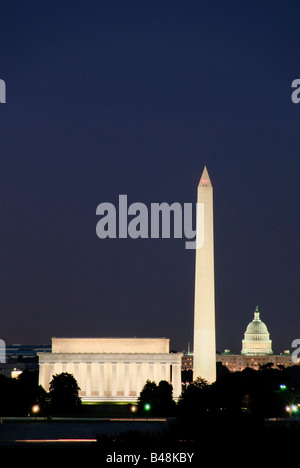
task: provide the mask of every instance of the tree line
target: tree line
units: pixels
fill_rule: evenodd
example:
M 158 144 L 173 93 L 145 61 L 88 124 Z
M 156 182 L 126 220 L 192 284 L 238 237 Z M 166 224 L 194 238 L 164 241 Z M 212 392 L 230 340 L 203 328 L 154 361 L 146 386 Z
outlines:
M 50 383 L 49 392 L 46 392 L 44 388 L 38 384 L 38 371 L 31 371 L 25 370 L 16 378 L 9 378 L 0 374 L 0 416 L 23 416 L 42 415 L 46 417 L 51 417 L 51 415 L 63 415 L 76 414 L 79 410 L 81 406 L 81 400 L 79 397 L 79 388 L 76 380 L 71 374 L 63 373 L 53 376 L 52 380 Z
M 286 368 L 276 369 L 266 366 L 257 371 L 247 368 L 242 371 L 233 373 L 227 372 L 221 374 L 214 383 L 210 384 L 200 377 L 186 385 L 177 403 L 173 400 L 173 389 L 171 384 L 165 381 L 157 383 L 148 380 L 141 391 L 134 409 L 140 415 L 174 417 L 188 425 L 192 425 L 194 421 L 214 421 L 231 420 L 238 418 L 258 421 L 267 418 L 275 418 L 300 415 L 300 365 Z M 31 413 L 33 406 L 38 405 L 40 415 L 58 415 L 79 414 L 81 403 L 78 384 L 72 374 L 64 373 L 53 376 L 48 393 L 38 383 L 38 371 L 25 371 L 16 379 L 10 378 L 0 375 L 0 416 L 26 416 Z

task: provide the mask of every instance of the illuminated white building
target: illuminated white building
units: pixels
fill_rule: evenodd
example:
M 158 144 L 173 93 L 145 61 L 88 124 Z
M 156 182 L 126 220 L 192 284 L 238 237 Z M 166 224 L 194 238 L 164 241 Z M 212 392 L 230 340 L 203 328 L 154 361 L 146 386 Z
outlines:
M 272 347 L 272 342 L 266 325 L 261 320 L 259 311 L 257 306 L 254 314 L 254 318 L 248 325 L 244 335 L 244 339 L 242 341 L 242 349 L 241 354 L 246 355 L 269 355 L 273 354 Z
M 254 319 L 247 325 L 242 344 L 241 354 L 236 354 L 227 349 L 222 353 L 216 352 L 216 363 L 221 364 L 227 368 L 231 372 L 241 371 L 248 367 L 255 370 L 259 370 L 262 366 L 270 365 L 274 368 L 288 367 L 296 365 L 300 365 L 300 358 L 295 358 L 289 350 L 285 350 L 279 354 L 273 354 L 272 347 L 272 343 L 268 329 L 265 323 L 261 321 L 258 307 L 256 307 L 254 314 Z M 189 370 L 193 369 L 193 353 L 188 352 L 183 356 L 182 363 L 182 370 Z
M 244 334 L 244 338 L 242 341 L 242 347 L 241 354 L 233 354 L 228 349 L 223 352 L 225 353 L 217 354 L 216 358 L 217 362 L 221 362 L 225 366 L 232 372 L 241 371 L 247 367 L 257 370 L 263 366 L 272 364 L 274 368 L 282 366 L 287 367 L 295 364 L 292 359 L 291 353 L 287 350 L 280 354 L 273 354 L 272 347 L 272 343 L 268 329 L 264 322 L 261 321 L 258 307 L 256 307 L 254 314 L 254 318 L 248 325 Z
M 76 380 L 80 389 L 79 395 L 83 401 L 94 402 L 103 401 L 135 402 L 147 380 L 158 382 L 165 380 L 173 385 L 173 397 L 176 402 L 181 394 L 181 367 L 182 353 L 169 353 L 169 339 L 163 338 L 52 338 L 52 353 L 39 353 L 39 383 L 47 392 L 53 376 L 65 372 L 72 374 Z

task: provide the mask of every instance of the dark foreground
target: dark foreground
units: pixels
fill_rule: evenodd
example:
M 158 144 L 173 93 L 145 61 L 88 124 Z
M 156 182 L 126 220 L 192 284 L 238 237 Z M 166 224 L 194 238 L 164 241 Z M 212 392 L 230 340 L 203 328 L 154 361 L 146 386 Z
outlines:
M 225 424 L 215 424 L 209 427 L 203 427 L 200 420 L 189 427 L 181 427 L 176 419 L 148 420 L 87 419 L 55 419 L 48 421 L 42 418 L 21 418 L 17 419 L 3 418 L 0 425 L 0 450 L 13 448 L 15 456 L 31 449 L 48 449 L 52 455 L 54 450 L 69 449 L 69 454 L 73 457 L 81 450 L 95 452 L 98 461 L 97 466 L 112 466 L 117 464 L 131 466 L 183 464 L 199 466 L 203 464 L 203 457 L 210 457 L 212 461 L 238 459 L 241 447 L 246 447 L 253 444 L 260 447 L 260 457 L 264 457 L 269 461 L 274 458 L 278 447 L 297 446 L 300 434 L 300 426 L 297 421 L 271 421 L 259 426 L 229 421 Z

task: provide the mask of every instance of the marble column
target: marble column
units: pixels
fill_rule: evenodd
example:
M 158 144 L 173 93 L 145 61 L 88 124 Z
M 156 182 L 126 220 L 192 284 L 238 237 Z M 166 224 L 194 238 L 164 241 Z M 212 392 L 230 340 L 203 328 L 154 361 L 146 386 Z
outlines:
M 161 363 L 160 366 L 160 380 L 164 380 L 169 381 L 169 377 L 167 371 L 167 364 L 165 363 Z
M 126 362 L 124 364 L 124 395 L 125 397 L 129 396 L 130 377 L 129 370 L 129 364 L 130 363 Z
M 92 363 L 88 362 L 86 364 L 86 396 L 91 396 L 92 392 L 92 373 L 91 364 Z
M 154 363 L 150 362 L 149 365 L 149 380 L 153 381 L 154 379 Z
M 44 363 L 39 365 L 39 385 L 42 385 L 45 389 L 47 384 L 48 384 L 46 380 L 45 369 L 46 363 L 45 365 Z
M 137 396 L 138 396 L 142 389 L 142 374 L 141 363 L 137 363 L 137 375 L 136 386 L 136 390 Z
M 178 363 L 174 364 L 172 364 L 172 380 L 173 392 L 173 396 L 176 398 L 180 396 L 181 392 L 181 365 Z
M 102 397 L 103 395 L 104 397 L 104 363 L 99 363 L 98 366 L 98 395 Z
M 117 392 L 117 363 L 113 362 L 112 364 L 111 371 L 111 394 L 113 397 L 116 396 Z

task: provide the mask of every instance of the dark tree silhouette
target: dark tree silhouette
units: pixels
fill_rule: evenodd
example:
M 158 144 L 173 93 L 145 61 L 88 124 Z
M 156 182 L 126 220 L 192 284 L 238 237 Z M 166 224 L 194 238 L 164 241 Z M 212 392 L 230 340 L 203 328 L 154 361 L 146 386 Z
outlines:
M 50 383 L 49 395 L 50 399 L 50 409 L 53 414 L 64 415 L 76 413 L 80 409 L 81 405 L 81 400 L 79 396 L 79 391 L 80 389 L 73 375 L 65 372 L 60 374 L 54 375 L 52 380 Z
M 174 401 L 172 396 L 173 390 L 172 385 L 165 381 L 160 381 L 158 385 L 154 381 L 147 380 L 142 390 L 138 399 L 138 405 L 140 413 L 144 413 L 144 408 L 145 404 L 151 404 L 151 409 L 149 415 L 169 416 L 173 415 L 176 409 L 176 405 Z

